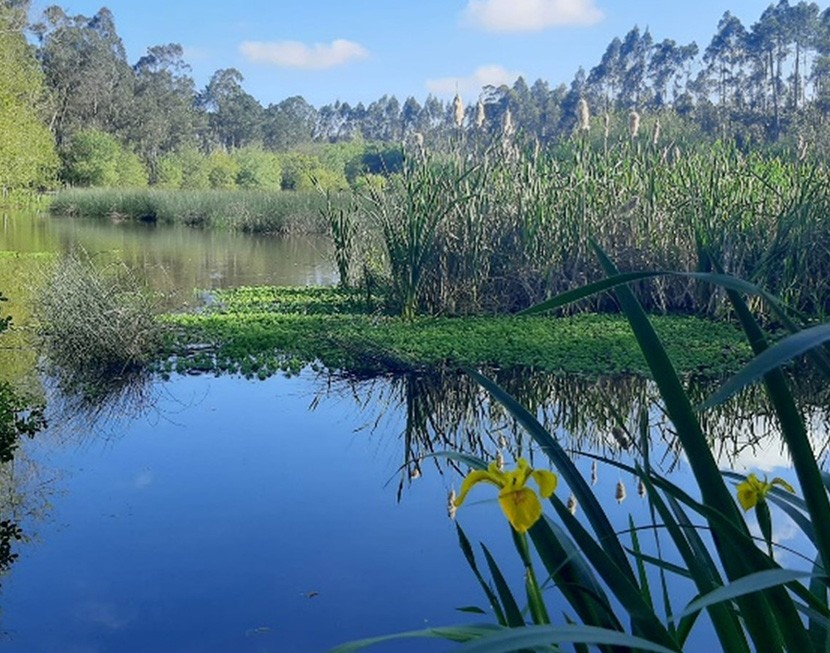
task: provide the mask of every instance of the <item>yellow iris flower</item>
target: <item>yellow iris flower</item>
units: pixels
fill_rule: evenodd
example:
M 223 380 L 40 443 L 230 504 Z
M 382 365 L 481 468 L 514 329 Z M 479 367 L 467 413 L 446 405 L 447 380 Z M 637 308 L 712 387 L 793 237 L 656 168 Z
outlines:
M 511 525 L 518 533 L 524 533 L 542 516 L 542 507 L 536 492 L 526 486 L 528 479 L 533 478 L 539 488 L 539 494 L 544 498 L 550 497 L 556 488 L 558 481 L 556 474 L 546 470 L 533 470 L 524 458 L 518 458 L 516 470 L 510 471 L 501 471 L 496 462 L 491 463 L 486 470 L 473 470 L 465 477 L 458 496 L 454 502 L 455 507 L 460 507 L 471 488 L 479 482 L 489 483 L 499 488 L 499 502 L 503 511 Z
M 773 480 L 768 482 L 765 477 L 764 481 L 759 480 L 754 473 L 748 476 L 745 481 L 737 485 L 737 497 L 739 502 L 745 511 L 757 505 L 760 501 L 764 501 L 767 494 L 774 485 L 779 485 L 786 490 L 792 493 L 796 493 L 791 485 L 779 477 L 774 478 Z

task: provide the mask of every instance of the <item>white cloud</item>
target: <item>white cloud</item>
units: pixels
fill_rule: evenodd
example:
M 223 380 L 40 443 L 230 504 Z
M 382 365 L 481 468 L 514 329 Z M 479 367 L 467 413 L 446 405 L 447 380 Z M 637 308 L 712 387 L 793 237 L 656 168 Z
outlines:
M 464 77 L 449 77 L 427 80 L 426 85 L 429 92 L 438 95 L 453 95 L 457 92 L 462 95 L 478 94 L 485 85 L 499 86 L 503 84 L 512 85 L 521 74 L 520 72 L 511 71 L 499 65 L 485 65 L 479 67 L 471 74 Z
M 350 61 L 364 59 L 369 56 L 368 50 L 360 44 L 343 39 L 338 39 L 329 44 L 318 43 L 311 46 L 295 41 L 262 42 L 254 41 L 245 41 L 239 47 L 240 52 L 250 61 L 254 63 L 270 64 L 278 67 L 308 69 L 324 69 L 342 65 Z
M 469 24 L 494 32 L 514 32 L 539 31 L 551 27 L 580 25 L 578 26 L 592 25 L 603 19 L 604 15 L 595 5 L 595 0 L 469 0 L 463 15 Z

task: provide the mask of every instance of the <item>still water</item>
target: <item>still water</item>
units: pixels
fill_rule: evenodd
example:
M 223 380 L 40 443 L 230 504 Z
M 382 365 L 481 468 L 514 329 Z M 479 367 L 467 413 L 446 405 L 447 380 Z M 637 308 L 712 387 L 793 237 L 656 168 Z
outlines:
M 458 547 L 455 526 L 447 514 L 447 495 L 463 478 L 448 460 L 424 457 L 435 451 L 458 450 L 493 458 L 500 450 L 509 461 L 521 454 L 543 464 L 526 437 L 464 377 L 419 376 L 354 380 L 308 369 L 296 377 L 253 381 L 232 377 L 176 377 L 168 381 L 153 380 L 93 415 L 80 414 L 57 395 L 50 396 L 51 427 L 24 445 L 4 480 L 4 509 L 22 525 L 27 540 L 14 546 L 19 556 L 0 582 L 0 650 L 25 652 L 196 651 L 324 651 L 338 643 L 367 636 L 483 620 L 456 608 L 487 604 Z M 324 242 L 267 239 L 156 226 L 18 216 L 4 220 L 0 250 L 27 252 L 58 251 L 81 245 L 90 252 L 118 251 L 129 264 L 153 274 L 153 283 L 183 304 L 194 301 L 192 289 L 260 283 L 307 285 L 334 281 Z M 679 485 L 690 485 L 681 454 L 653 402 L 655 389 L 640 379 L 584 380 L 506 375 L 498 381 L 538 409 L 541 418 L 569 449 L 598 452 L 627 463 L 637 457 L 631 445 L 612 437 L 610 425 L 620 418 L 633 424 L 641 407 L 647 409 L 654 434 L 654 457 Z M 765 472 L 792 480 L 785 453 L 753 395 L 709 419 L 723 468 Z M 522 569 L 491 487 L 477 487 L 456 517 L 475 545 L 482 540 L 492 551 L 519 597 L 524 593 Z M 617 529 L 626 529 L 630 513 L 638 524 L 648 520 L 633 478 L 600 465 L 595 487 Z M 821 454 L 828 421 L 823 395 L 811 407 L 817 451 Z M 453 650 L 449 643 L 412 641 L 368 649 L 383 651 Z M 777 518 L 778 538 L 797 549 L 803 542 Z M 578 468 L 590 479 L 592 461 L 575 453 Z M 687 587 L 673 593 L 678 608 L 693 597 Z M 566 609 L 549 590 L 549 611 L 556 616 Z M 705 623 L 690 644 L 710 645 Z M 627 488 L 627 497 L 619 503 L 614 498 L 619 482 Z

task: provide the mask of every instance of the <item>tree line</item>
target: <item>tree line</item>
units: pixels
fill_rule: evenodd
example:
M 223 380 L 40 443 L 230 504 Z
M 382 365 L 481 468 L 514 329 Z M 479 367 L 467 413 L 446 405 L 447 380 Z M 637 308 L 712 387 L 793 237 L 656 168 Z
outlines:
M 815 2 L 781 0 L 770 6 L 748 27 L 727 10 L 710 41 L 702 50 L 696 43 L 680 44 L 671 39 L 657 40 L 637 27 L 611 41 L 595 67 L 578 70 L 570 84 L 551 85 L 541 78 L 530 84 L 520 76 L 512 85 L 483 87 L 478 102 L 466 108 L 431 95 L 422 102 L 411 96 L 402 101 L 388 94 L 368 104 L 336 102 L 316 108 L 299 95 L 265 106 L 244 89 L 244 76 L 233 67 L 216 71 L 204 88 L 197 88 L 179 43 L 153 45 L 136 62 L 130 64 L 112 12 L 104 7 L 92 16 L 72 15 L 55 5 L 29 23 L 29 0 L 0 0 L 0 154 L 0 186 L 44 185 L 58 174 L 63 182 L 77 184 L 158 183 L 174 187 L 196 155 L 222 161 L 219 172 L 205 163 L 196 177 L 209 179 L 212 171 L 221 186 L 242 173 L 239 151 L 263 153 L 304 152 L 304 158 L 269 165 L 333 173 L 346 180 L 345 165 L 382 172 L 377 151 L 348 150 L 357 161 L 344 161 L 342 152 L 330 157 L 340 169 L 329 169 L 322 145 L 342 143 L 399 143 L 417 133 L 436 144 L 465 131 L 497 133 L 507 119 L 528 137 L 544 144 L 569 136 L 578 126 L 580 101 L 591 110 L 595 121 L 633 111 L 661 116 L 665 124 L 675 121 L 696 139 L 730 138 L 749 148 L 809 135 L 815 143 L 830 110 L 830 9 L 821 10 Z M 84 170 L 90 158 L 108 159 L 123 179 L 116 179 L 108 172 Z

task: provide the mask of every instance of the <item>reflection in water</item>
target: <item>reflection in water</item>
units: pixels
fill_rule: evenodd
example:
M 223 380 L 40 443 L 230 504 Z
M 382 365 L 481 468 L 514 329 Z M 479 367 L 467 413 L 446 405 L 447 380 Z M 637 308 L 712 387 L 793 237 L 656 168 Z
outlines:
M 492 461 L 504 456 L 533 458 L 532 442 L 499 403 L 490 401 L 487 394 L 467 375 L 447 371 L 431 373 L 412 373 L 368 379 L 357 379 L 341 375 L 329 377 L 319 399 L 326 395 L 351 396 L 366 412 L 367 423 L 372 429 L 389 431 L 383 417 L 390 415 L 404 415 L 398 498 L 407 484 L 420 476 L 427 461 L 443 473 L 448 467 L 463 472 L 455 462 L 433 454 L 449 451 L 468 454 Z M 541 373 L 528 370 L 497 370 L 491 377 L 529 410 L 575 457 L 584 452 L 616 459 L 628 454 L 641 459 L 643 436 L 647 438 L 653 462 L 664 472 L 671 472 L 682 459 L 682 446 L 662 408 L 658 390 L 650 380 L 635 376 L 602 377 L 597 379 Z M 773 412 L 761 386 L 752 386 L 732 400 L 700 415 L 701 423 L 720 466 L 735 468 L 750 461 L 760 469 L 789 464 Z M 797 389 L 804 418 L 808 423 L 817 458 L 824 459 L 830 439 L 830 395 L 826 384 L 800 378 Z M 716 382 L 687 381 L 687 390 L 694 403 L 700 402 L 715 390 Z M 623 500 L 626 491 L 617 488 L 617 501 Z
M 116 252 L 123 261 L 146 276 L 151 287 L 165 294 L 170 308 L 180 308 L 194 303 L 193 290 L 225 288 L 249 285 L 333 285 L 336 281 L 336 273 L 329 252 L 328 240 L 324 238 L 255 235 L 217 230 L 201 230 L 179 225 L 167 225 L 132 222 L 116 223 L 103 220 L 47 216 L 28 213 L 0 215 L 0 251 L 12 251 L 22 253 L 67 252 L 80 246 L 92 256 Z

